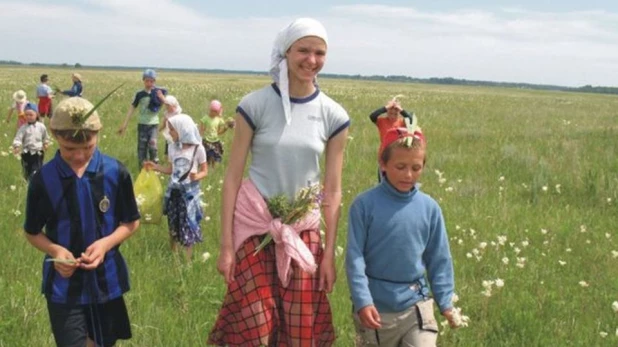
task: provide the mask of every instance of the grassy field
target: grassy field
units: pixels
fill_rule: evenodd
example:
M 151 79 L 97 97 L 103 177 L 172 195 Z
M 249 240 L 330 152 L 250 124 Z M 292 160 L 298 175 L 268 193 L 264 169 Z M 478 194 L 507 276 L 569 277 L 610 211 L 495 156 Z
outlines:
M 429 142 L 428 160 L 422 180 L 422 189 L 440 202 L 445 216 L 455 265 L 456 290 L 461 299 L 458 304 L 471 319 L 470 326 L 457 331 L 441 330 L 439 346 L 618 346 L 618 314 L 611 309 L 612 302 L 618 300 L 618 159 L 618 97 L 614 96 L 504 89 L 425 85 L 321 79 L 322 90 L 345 107 L 352 119 L 343 175 L 344 195 L 342 217 L 339 224 L 338 246 L 346 247 L 347 209 L 355 196 L 375 183 L 377 132 L 367 115 L 397 93 L 405 95 L 401 104 L 417 114 Z M 133 327 L 134 338 L 120 346 L 204 346 L 226 289 L 214 265 L 218 254 L 220 189 L 224 170 L 220 165 L 202 182 L 209 219 L 203 223 L 205 242 L 197 246 L 195 260 L 187 265 L 169 250 L 166 225 L 143 225 L 137 234 L 121 246 L 131 271 L 132 290 L 126 295 Z M 44 298 L 39 294 L 42 255 L 27 243 L 21 230 L 27 186 L 21 178 L 19 161 L 7 154 L 15 128 L 14 118 L 0 133 L 0 192 L 0 214 L 2 218 L 0 245 L 0 346 L 53 346 Z M 99 148 L 124 162 L 135 176 L 137 172 L 135 117 L 123 138 L 115 134 L 136 91 L 141 88 L 140 71 L 80 71 L 84 79 L 84 96 L 94 102 L 123 81 L 128 83 L 99 110 L 104 124 Z M 216 97 L 224 103 L 226 117 L 231 115 L 241 96 L 270 82 L 267 77 L 160 72 L 158 82 L 178 98 L 185 112 L 197 119 L 204 115 L 207 101 Z M 0 99 L 4 109 L 10 105 L 12 92 L 22 88 L 32 97 L 40 74 L 48 73 L 54 84 L 70 88 L 70 70 L 2 68 L 0 72 Z M 352 346 L 354 334 L 342 256 L 338 258 L 337 288 L 330 296 L 338 338 L 336 346 Z M 487 291 L 482 282 L 502 279 L 505 286 Z M 223 136 L 227 149 L 232 134 Z M 204 262 L 201 255 L 207 251 L 212 256 Z M 45 157 L 52 157 L 55 145 Z

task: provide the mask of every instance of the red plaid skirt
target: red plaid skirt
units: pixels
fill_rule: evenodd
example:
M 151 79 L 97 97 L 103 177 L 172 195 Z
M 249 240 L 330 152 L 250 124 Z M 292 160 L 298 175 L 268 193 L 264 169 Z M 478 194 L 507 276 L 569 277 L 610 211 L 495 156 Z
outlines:
M 222 307 L 214 327 L 209 336 L 208 343 L 220 346 L 269 346 L 328 347 L 334 343 L 335 335 L 329 303 L 325 291 L 319 291 L 319 270 L 313 275 L 301 270 L 296 263 L 292 261 L 292 278 L 287 288 L 282 287 L 276 268 L 274 244 L 270 244 L 254 256 L 254 252 L 264 236 L 255 236 L 248 239 L 236 253 L 235 281 L 229 285 Z M 301 238 L 315 256 L 316 263 L 320 265 L 323 255 L 323 251 L 319 230 L 310 230 L 300 233 Z

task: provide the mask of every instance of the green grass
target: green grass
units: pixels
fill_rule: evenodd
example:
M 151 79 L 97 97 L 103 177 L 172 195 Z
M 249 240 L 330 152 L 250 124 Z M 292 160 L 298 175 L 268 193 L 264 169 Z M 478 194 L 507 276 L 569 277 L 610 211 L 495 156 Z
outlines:
M 440 202 L 447 223 L 455 267 L 456 288 L 464 313 L 472 317 L 470 326 L 455 332 L 447 330 L 438 338 L 440 346 L 617 346 L 618 315 L 610 307 L 618 297 L 618 258 L 612 257 L 612 250 L 618 250 L 618 167 L 617 152 L 618 140 L 618 100 L 616 96 L 488 88 L 425 85 L 320 79 L 323 90 L 345 107 L 352 119 L 343 175 L 344 200 L 337 245 L 346 246 L 347 208 L 355 196 L 375 183 L 378 136 L 367 115 L 396 94 L 404 94 L 402 105 L 417 114 L 428 141 L 428 161 L 422 180 L 422 189 Z M 196 247 L 196 260 L 188 265 L 169 251 L 166 225 L 145 225 L 121 247 L 130 268 L 132 289 L 126 296 L 133 325 L 133 339 L 120 346 L 204 346 L 226 289 L 214 266 L 218 255 L 220 190 L 224 167 L 219 166 L 202 182 L 210 220 L 203 223 L 205 242 Z M 0 346 L 53 346 L 44 299 L 39 293 L 42 255 L 27 243 L 21 230 L 27 186 L 21 178 L 19 161 L 10 156 L 0 156 L 0 214 L 3 218 L 0 242 L 0 294 Z M 86 98 L 95 102 L 124 81 L 126 85 L 98 110 L 105 125 L 100 140 L 100 149 L 124 162 L 135 177 L 137 173 L 135 117 L 123 138 L 116 134 L 135 92 L 141 88 L 140 71 L 82 71 Z M 197 119 L 205 115 L 207 102 L 214 97 L 223 101 L 226 116 L 231 116 L 241 96 L 270 82 L 266 77 L 160 72 L 158 82 L 179 99 L 184 111 Z M 40 73 L 49 73 L 53 84 L 69 85 L 71 71 L 27 68 L 1 68 L 0 73 L 0 96 L 7 107 L 14 90 L 23 89 L 32 97 Z M 330 297 L 338 338 L 336 346 L 351 346 L 354 334 L 349 297 L 342 258 L 338 258 L 338 282 Z M 0 132 L 0 151 L 8 151 L 14 132 L 14 120 Z M 504 279 L 505 287 L 493 290 L 491 298 L 483 295 L 482 280 Z M 477 247 L 481 260 L 466 257 Z M 526 257 L 525 267 L 516 267 L 517 257 Z M 200 261 L 204 251 L 213 254 L 207 262 Z M 497 241 L 499 234 L 508 237 L 503 247 Z M 436 170 L 443 172 L 444 182 L 440 183 Z M 224 135 L 227 149 L 232 135 Z M 481 242 L 489 243 L 485 249 L 478 248 Z M 580 280 L 589 283 L 588 287 L 579 286 Z M 510 260 L 507 266 L 501 261 L 505 256 Z M 45 155 L 51 158 L 54 148 Z M 602 339 L 602 331 L 610 334 Z

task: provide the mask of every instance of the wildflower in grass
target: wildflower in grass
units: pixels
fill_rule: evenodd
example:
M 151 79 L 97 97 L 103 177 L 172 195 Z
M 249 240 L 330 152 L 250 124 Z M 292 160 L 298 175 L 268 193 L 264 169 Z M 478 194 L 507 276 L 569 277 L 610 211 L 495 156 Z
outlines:
M 219 183 L 220 185 L 223 184 L 223 180 L 219 180 Z
M 342 255 L 344 251 L 343 247 L 339 246 L 338 245 L 335 251 L 335 255 L 338 257 Z
M 11 191 L 15 191 L 16 190 L 16 186 L 15 185 L 11 185 L 10 188 Z
M 464 241 L 462 240 L 464 239 L 459 239 L 458 241 L 458 245 L 462 245 Z
M 588 238 L 585 242 L 587 243 L 585 244 L 591 244 L 591 242 Z
M 555 187 L 556 192 L 559 194 L 561 193 L 561 186 L 560 184 L 556 184 Z
M 472 254 L 468 252 L 467 254 L 466 252 L 466 257 L 470 259 L 471 258 L 473 258 L 473 255 Z
M 529 245 L 529 241 L 527 240 L 525 240 L 521 242 L 522 247 L 524 247 L 524 248 L 528 246 Z
M 607 198 L 607 203 L 610 204 L 612 202 L 612 198 Z
M 608 335 L 608 333 L 603 331 L 602 331 L 599 333 L 602 338 L 606 338 Z
M 470 228 L 469 231 L 470 235 L 473 236 L 477 233 L 476 232 L 474 229 Z
M 503 235 L 499 235 L 497 239 L 498 239 L 498 243 L 503 246 L 504 246 L 507 240 L 507 236 Z
M 483 242 L 479 243 L 479 248 L 484 249 L 487 247 L 487 242 Z
M 545 193 L 546 192 L 548 191 L 548 187 L 547 186 L 543 186 L 542 189 Z
M 572 252 L 572 249 L 571 248 L 567 248 L 565 251 L 568 253 Z
M 524 268 L 525 267 L 526 259 L 525 257 L 517 257 L 517 261 L 516 266 L 520 268 Z
M 211 254 L 208 252 L 204 252 L 202 255 L 202 261 L 205 262 L 210 258 Z
M 454 188 L 452 187 L 448 187 L 444 189 L 446 190 L 444 191 L 449 192 L 453 192 Z
M 614 258 L 618 258 L 618 251 L 614 250 L 612 250 L 611 253 L 612 253 L 612 257 Z
M 480 251 L 478 249 L 474 248 L 472 251 L 473 254 L 475 255 L 479 255 Z
M 549 241 L 547 240 L 543 242 L 543 245 L 548 245 L 549 243 Z
M 605 233 L 605 237 L 608 239 L 612 238 L 611 237 L 611 234 L 609 233 Z
M 515 245 L 515 243 L 514 242 L 510 242 L 509 245 L 512 249 Z
M 614 301 L 611 306 L 614 312 L 617 313 L 618 313 L 618 301 Z
M 145 214 L 144 218 L 146 222 L 147 221 L 151 221 L 152 219 L 152 214 Z
M 21 211 L 17 210 L 13 210 L 12 213 L 17 217 L 19 217 L 21 215 Z
M 10 154 L 9 153 L 5 151 L 1 151 L 3 152 L 0 152 L 0 155 L 4 157 L 6 157 Z
M 458 225 L 456 225 L 455 228 L 456 230 L 460 230 L 462 228 Z
M 354 137 L 350 136 L 347 137 L 349 141 L 355 140 L 354 139 Z
M 521 251 L 521 249 L 517 247 L 515 247 L 514 250 L 515 254 L 516 254 L 518 255 Z
M 585 288 L 589 287 L 589 284 L 585 281 L 580 281 L 579 284 L 581 287 Z
M 212 186 L 210 185 L 208 185 L 205 190 L 208 191 L 210 191 L 212 188 Z
M 209 220 L 210 222 L 211 217 L 209 216 L 205 216 L 204 219 L 204 221 L 208 222 Z
M 580 232 L 583 233 L 587 232 L 587 229 L 585 225 L 580 225 Z
M 541 229 L 541 233 L 544 235 L 546 235 L 548 232 L 548 230 L 546 229 Z
M 505 180 L 505 177 L 504 176 L 500 176 L 499 179 L 500 183 L 501 182 Z
M 496 287 L 498 288 L 502 288 L 504 285 L 504 281 L 501 279 L 496 279 L 495 284 Z
M 566 261 L 558 260 L 558 263 L 562 266 L 566 265 L 568 263 Z
M 502 260 L 503 264 L 508 265 L 509 263 L 509 258 L 507 257 L 503 257 Z

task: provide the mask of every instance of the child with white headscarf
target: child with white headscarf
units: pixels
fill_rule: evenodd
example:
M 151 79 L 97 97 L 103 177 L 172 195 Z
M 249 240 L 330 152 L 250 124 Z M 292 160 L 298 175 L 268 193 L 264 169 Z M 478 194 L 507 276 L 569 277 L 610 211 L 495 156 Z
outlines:
M 150 161 L 144 163 L 144 168 L 153 170 L 170 175 L 170 180 L 165 194 L 164 205 L 164 212 L 167 216 L 170 235 L 170 245 L 174 251 L 177 243 L 185 248 L 187 259 L 190 260 L 192 255 L 192 246 L 196 243 L 203 241 L 200 225 L 203 215 L 200 203 L 201 192 L 199 183 L 207 174 L 207 167 L 206 154 L 198 128 L 190 116 L 183 114 L 179 114 L 167 119 L 167 127 L 174 142 L 169 146 L 169 166 L 163 166 Z
M 341 106 L 318 89 L 316 76 L 325 63 L 328 41 L 325 28 L 315 19 L 301 18 L 291 23 L 278 34 L 272 51 L 270 71 L 274 83 L 245 96 L 237 106 L 236 127 L 223 188 L 221 215 L 222 227 L 221 250 L 217 266 L 229 287 L 218 317 L 207 343 L 222 346 L 331 346 L 335 339 L 330 307 L 326 294 L 332 291 L 335 280 L 335 264 L 336 234 L 341 198 L 341 180 L 343 157 L 350 117 Z M 326 239 L 323 247 L 319 227 L 319 218 L 317 225 L 305 222 L 287 226 L 288 238 L 277 237 L 272 230 L 273 241 L 256 253 L 256 249 L 262 241 L 264 230 L 251 230 L 246 222 L 252 216 L 270 216 L 263 200 L 284 196 L 290 202 L 301 189 L 315 185 L 323 186 L 322 212 L 326 228 Z M 320 178 L 320 156 L 326 150 L 325 179 Z M 292 258 L 289 266 L 280 267 L 280 259 L 275 254 Z M 242 180 L 249 151 L 251 155 L 248 179 Z M 280 222 L 272 220 L 273 228 L 281 228 Z M 297 230 L 299 224 L 313 226 Z M 258 201 L 253 205 L 248 204 L 247 200 Z M 281 269 L 289 270 L 282 274 Z

